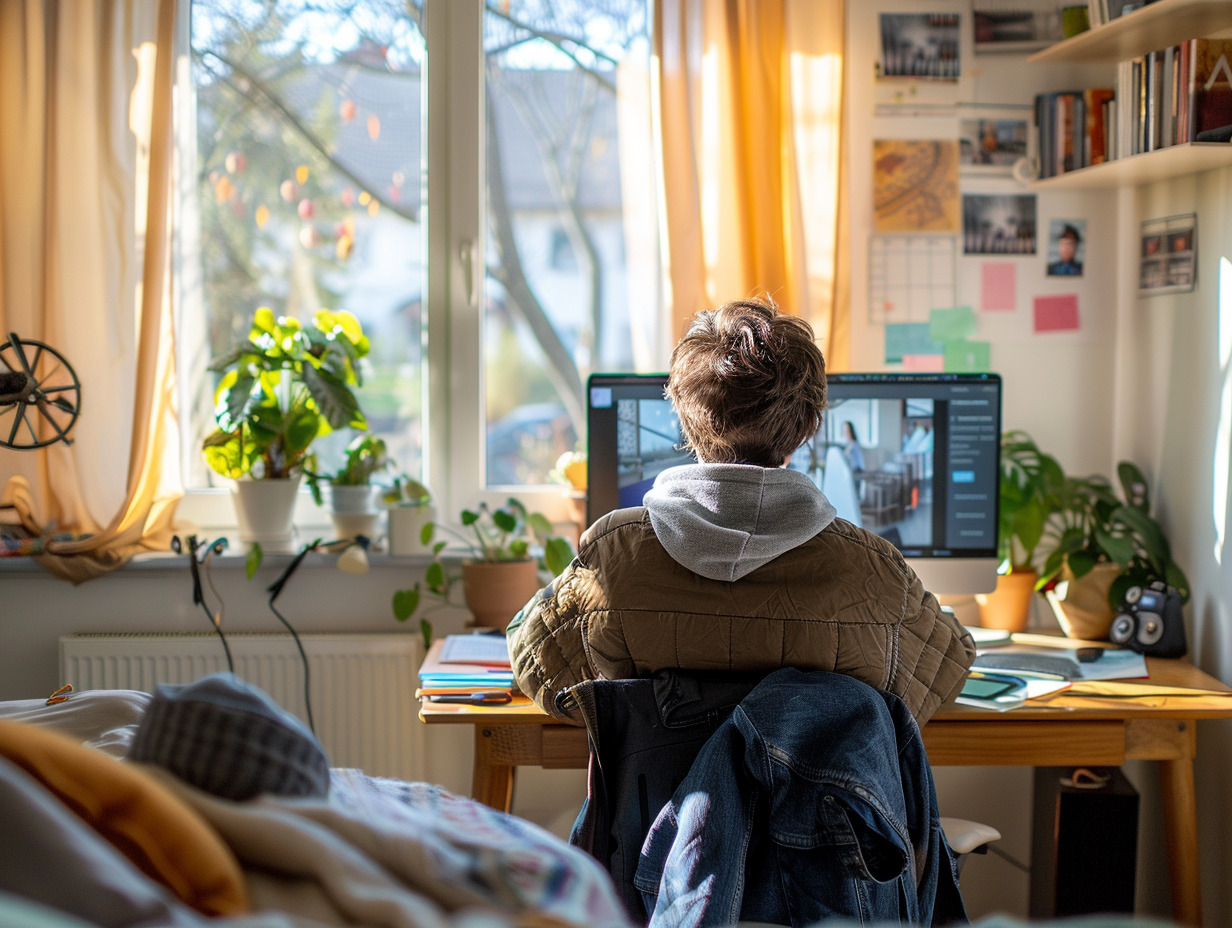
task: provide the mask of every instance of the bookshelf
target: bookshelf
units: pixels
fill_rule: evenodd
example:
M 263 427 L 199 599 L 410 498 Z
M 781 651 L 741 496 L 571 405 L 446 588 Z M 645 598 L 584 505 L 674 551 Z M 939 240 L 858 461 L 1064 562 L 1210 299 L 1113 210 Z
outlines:
M 1092 62 L 1120 62 L 1195 38 L 1232 38 L 1232 0 L 1156 0 L 1145 7 L 1048 47 L 1028 56 L 1028 62 L 1050 64 Z M 1100 188 L 1138 185 L 1232 165 L 1232 144 L 1187 142 L 1079 169 L 1036 181 L 1032 186 L 1039 189 Z
M 1035 181 L 1031 186 L 1037 189 L 1056 190 L 1070 188 L 1088 189 L 1138 185 L 1232 165 L 1232 144 L 1190 142 L 1168 147 L 1070 171 L 1058 176 Z
M 1196 37 L 1232 38 L 1232 3 L 1227 0 L 1157 0 L 1147 6 L 1034 53 L 1026 59 L 1032 63 L 1086 63 L 1100 61 L 1115 62 L 1131 58 Z

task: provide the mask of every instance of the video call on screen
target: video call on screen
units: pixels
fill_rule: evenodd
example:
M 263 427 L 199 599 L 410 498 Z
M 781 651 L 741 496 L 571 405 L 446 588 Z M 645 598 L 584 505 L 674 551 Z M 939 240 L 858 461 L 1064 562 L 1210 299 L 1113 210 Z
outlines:
M 936 380 L 888 375 L 834 375 L 829 378 L 829 400 L 821 431 L 792 454 L 788 466 L 807 475 L 827 495 L 841 517 L 890 540 L 908 556 L 962 556 L 990 554 L 996 549 L 1000 421 L 1000 381 L 992 375 L 938 375 Z M 637 507 L 661 470 L 694 460 L 680 449 L 679 423 L 659 384 L 639 383 L 592 388 L 590 428 L 608 433 L 606 455 L 602 436 L 591 434 L 591 488 L 599 500 L 609 496 L 607 508 Z M 614 473 L 604 477 L 604 457 L 613 457 Z M 614 481 L 614 494 L 604 494 L 603 480 Z

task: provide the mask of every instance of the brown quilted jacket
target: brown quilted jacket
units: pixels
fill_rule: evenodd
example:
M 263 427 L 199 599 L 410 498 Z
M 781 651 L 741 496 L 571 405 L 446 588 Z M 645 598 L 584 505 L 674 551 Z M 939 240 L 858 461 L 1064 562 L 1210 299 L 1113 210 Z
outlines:
M 645 508 L 621 509 L 600 519 L 583 535 L 578 556 L 560 576 L 534 597 L 508 627 L 509 647 L 518 686 L 548 713 L 580 725 L 582 719 L 555 706 L 556 694 L 586 679 L 623 679 L 647 676 L 661 669 L 767 671 L 786 665 L 844 673 L 901 697 L 921 725 L 957 694 L 976 653 L 971 637 L 922 585 L 892 543 L 838 518 L 809 540 L 735 581 L 707 579 L 677 563 L 659 543 Z

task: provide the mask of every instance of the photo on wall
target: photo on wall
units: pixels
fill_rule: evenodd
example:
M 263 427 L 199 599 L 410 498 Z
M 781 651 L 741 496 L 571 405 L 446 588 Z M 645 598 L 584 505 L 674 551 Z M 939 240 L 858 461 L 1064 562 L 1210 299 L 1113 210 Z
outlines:
M 962 172 L 1003 175 L 1010 176 L 1015 163 L 1031 156 L 1029 150 L 1033 134 L 1029 130 L 1030 110 L 1006 107 L 1001 109 L 982 108 L 962 113 L 959 129 L 960 165 Z
M 878 66 L 878 76 L 882 78 L 905 78 L 957 82 L 961 75 L 960 42 L 960 13 L 881 13 L 880 19 L 881 59 Z
M 1146 296 L 1161 294 L 1192 291 L 1196 283 L 1197 228 L 1195 213 L 1143 221 L 1141 228 L 1139 294 Z
M 1047 276 L 1083 276 L 1086 233 L 1086 219 L 1052 219 L 1049 228 Z
M 1037 219 L 1037 197 L 1032 194 L 1006 195 L 964 194 L 962 198 L 963 232 L 964 254 L 1036 255 Z
M 974 48 L 977 53 L 1002 52 L 1020 52 L 1041 48 L 1059 41 L 1064 37 L 1062 30 L 1062 8 L 1068 4 L 1058 0 L 973 0 L 972 13 Z

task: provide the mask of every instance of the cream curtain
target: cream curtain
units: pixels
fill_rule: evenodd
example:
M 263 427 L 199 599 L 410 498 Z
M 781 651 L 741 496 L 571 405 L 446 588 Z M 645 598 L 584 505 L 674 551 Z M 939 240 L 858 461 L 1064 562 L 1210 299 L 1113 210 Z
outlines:
M 846 214 L 842 158 L 844 0 L 662 0 L 655 7 L 656 122 L 663 180 L 663 210 L 668 258 L 666 281 L 674 337 L 681 335 L 692 313 L 735 298 L 769 294 L 782 309 L 807 317 L 821 341 L 831 370 L 847 367 L 849 295 Z
M 67 443 L 22 451 L 0 448 L 0 520 L 36 537 L 69 532 L 75 539 L 49 543 L 39 561 L 50 570 L 77 583 L 125 563 L 134 552 L 168 548 L 175 505 L 182 493 L 173 456 L 178 445 L 173 406 L 173 351 L 168 276 L 173 48 L 177 0 L 5 0 L 0 5 L 0 338 L 11 332 L 50 344 L 69 360 L 81 381 L 81 412 Z M 11 427 L 0 407 L 0 430 Z

